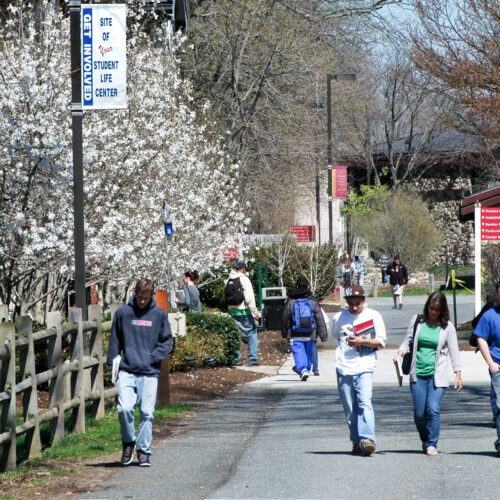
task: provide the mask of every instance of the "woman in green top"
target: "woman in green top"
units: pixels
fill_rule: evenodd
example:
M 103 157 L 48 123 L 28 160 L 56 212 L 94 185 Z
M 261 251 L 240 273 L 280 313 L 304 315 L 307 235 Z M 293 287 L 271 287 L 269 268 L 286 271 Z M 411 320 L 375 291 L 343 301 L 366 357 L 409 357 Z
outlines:
M 460 359 L 456 332 L 454 326 L 449 320 L 449 311 L 445 295 L 441 292 L 435 292 L 430 294 L 426 302 L 422 316 L 414 316 L 409 325 L 406 336 L 400 347 L 397 356 L 402 357 L 409 349 L 410 342 L 415 332 L 410 373 L 410 386 L 412 394 L 414 407 L 414 420 L 422 442 L 422 449 L 428 455 L 438 455 L 437 446 L 440 430 L 440 410 L 442 398 L 449 383 L 447 358 L 449 353 L 455 377 L 455 389 L 460 392 L 462 385 Z

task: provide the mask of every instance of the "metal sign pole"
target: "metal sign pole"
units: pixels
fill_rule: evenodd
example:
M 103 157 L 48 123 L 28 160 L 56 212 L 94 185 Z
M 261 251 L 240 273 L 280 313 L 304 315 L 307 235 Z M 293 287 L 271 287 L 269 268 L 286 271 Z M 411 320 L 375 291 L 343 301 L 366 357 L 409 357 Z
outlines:
M 170 267 L 169 258 L 168 239 L 172 234 L 172 223 L 170 217 L 170 207 L 165 199 L 163 205 L 163 217 L 165 233 L 164 240 L 165 240 L 166 258 L 167 280 L 167 292 L 168 296 L 167 298 L 169 306 L 169 310 L 172 310 L 173 304 L 171 297 L 171 288 Z
M 74 241 L 75 263 L 75 287 L 76 307 L 82 309 L 82 319 L 86 320 L 87 316 L 86 305 L 85 276 L 84 231 L 84 201 L 83 178 L 83 147 L 82 128 L 83 116 L 81 96 L 81 54 L 80 25 L 81 1 L 75 0 L 70 0 L 69 4 L 70 16 L 71 67 L 72 95 L 71 111 L 72 117 L 73 176 L 74 204 Z

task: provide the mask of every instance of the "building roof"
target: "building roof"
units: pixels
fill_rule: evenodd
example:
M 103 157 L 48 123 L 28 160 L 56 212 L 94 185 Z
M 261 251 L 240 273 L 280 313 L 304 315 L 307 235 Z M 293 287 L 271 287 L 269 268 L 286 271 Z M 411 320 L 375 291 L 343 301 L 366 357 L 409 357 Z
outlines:
M 494 187 L 472 195 L 464 199 L 460 200 L 460 218 L 463 220 L 468 220 L 474 218 L 474 210 L 476 203 L 480 203 L 482 207 L 500 207 L 500 185 L 495 187 Z
M 414 135 L 412 143 L 408 145 L 407 138 L 401 138 L 394 141 L 393 146 L 393 153 L 398 154 L 413 154 L 418 148 L 421 152 L 430 154 L 451 153 L 479 152 L 484 150 L 484 145 L 479 137 L 469 134 L 463 133 L 452 129 L 448 129 L 443 131 L 430 140 L 422 144 L 424 133 L 419 133 Z M 390 152 L 386 141 L 373 146 L 371 152 L 375 155 L 386 155 Z

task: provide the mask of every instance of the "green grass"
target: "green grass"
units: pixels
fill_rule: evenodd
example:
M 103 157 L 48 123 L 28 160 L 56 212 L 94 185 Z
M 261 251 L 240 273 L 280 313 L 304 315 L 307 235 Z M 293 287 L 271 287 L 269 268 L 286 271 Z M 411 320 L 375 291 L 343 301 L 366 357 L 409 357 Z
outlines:
M 87 418 L 85 434 L 70 432 L 59 443 L 46 447 L 39 458 L 21 462 L 15 471 L 0 473 L 0 484 L 5 480 L 14 479 L 23 476 L 31 477 L 32 484 L 41 480 L 32 475 L 32 469 L 40 469 L 45 461 L 76 458 L 90 459 L 121 452 L 122 447 L 120 433 L 120 429 L 116 407 L 110 405 L 106 410 L 103 418 L 96 420 Z M 169 420 L 186 413 L 192 409 L 193 405 L 185 404 L 183 405 L 158 405 L 155 410 L 155 417 L 153 426 L 158 425 L 165 425 Z M 18 461 L 23 460 L 25 435 L 17 439 Z M 41 426 L 42 443 L 47 443 L 50 432 L 50 427 L 48 423 Z M 70 428 L 71 412 L 67 412 L 65 416 L 66 429 Z M 49 475 L 67 474 L 68 471 L 57 472 L 54 468 L 50 468 Z M 134 414 L 137 428 L 139 423 L 139 412 L 137 409 Z M 5 500 L 10 497 L 0 495 L 0 499 Z
M 474 275 L 474 265 L 461 265 L 457 266 L 448 266 L 448 274 L 450 275 L 453 268 L 457 276 L 465 276 Z M 442 277 L 446 276 L 446 266 L 434 266 L 426 270 L 429 274 L 433 274 L 437 277 Z
M 429 295 L 429 289 L 427 286 L 426 288 L 406 289 L 404 291 L 404 296 L 414 296 Z M 473 291 L 470 291 L 458 288 L 456 290 L 456 295 L 470 295 L 474 293 Z M 392 294 L 390 290 L 386 290 L 384 291 L 379 291 L 377 295 L 379 297 L 392 297 Z M 443 293 L 448 296 L 453 295 L 453 290 L 444 290 Z
M 68 458 L 75 457 L 86 458 L 93 458 L 99 456 L 106 455 L 116 451 L 121 451 L 122 446 L 120 435 L 120 428 L 116 408 L 112 408 L 107 410 L 104 417 L 98 420 L 90 421 L 87 425 L 85 434 L 72 433 L 67 435 L 61 442 L 47 449 L 43 453 L 43 458 L 52 459 L 61 457 Z M 187 412 L 192 408 L 192 405 L 160 405 L 155 410 L 155 414 L 154 425 L 164 425 L 168 420 Z M 139 424 L 139 412 L 137 408 L 134 414 L 137 428 Z

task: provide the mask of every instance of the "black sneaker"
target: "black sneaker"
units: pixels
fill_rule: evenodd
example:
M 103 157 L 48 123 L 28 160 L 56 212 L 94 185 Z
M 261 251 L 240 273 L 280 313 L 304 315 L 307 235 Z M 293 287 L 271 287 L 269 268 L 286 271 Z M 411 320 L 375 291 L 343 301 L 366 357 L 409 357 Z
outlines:
M 123 451 L 121 459 L 121 464 L 124 465 L 129 465 L 133 460 L 133 456 L 135 449 L 135 442 L 129 442 L 127 443 L 123 443 Z
M 139 466 L 142 467 L 147 467 L 151 466 L 150 459 L 150 455 L 142 452 L 138 450 L 137 453 L 137 457 L 139 462 Z
M 359 443 L 353 442 L 352 447 L 351 455 L 361 455 L 362 450 L 361 449 L 361 445 L 360 447 Z
M 292 368 L 292 372 L 293 371 L 297 374 L 299 374 L 299 372 L 297 368 L 296 369 L 296 365 L 295 364 Z

